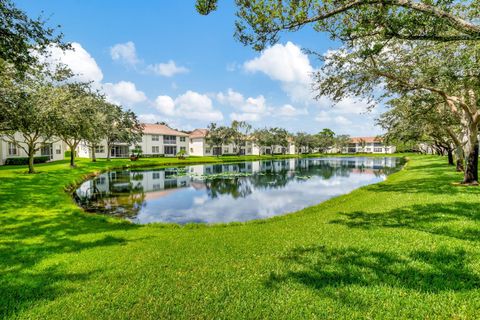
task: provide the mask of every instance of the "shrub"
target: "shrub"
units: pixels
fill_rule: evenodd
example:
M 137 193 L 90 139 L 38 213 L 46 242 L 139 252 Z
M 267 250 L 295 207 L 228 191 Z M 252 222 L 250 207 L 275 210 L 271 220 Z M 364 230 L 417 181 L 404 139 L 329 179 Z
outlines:
M 17 157 L 15 158 L 7 158 L 5 162 L 5 165 L 28 165 L 29 159 L 28 157 Z M 47 156 L 42 156 L 38 157 L 34 157 L 34 162 L 35 164 L 48 162 L 47 161 L 51 159 Z

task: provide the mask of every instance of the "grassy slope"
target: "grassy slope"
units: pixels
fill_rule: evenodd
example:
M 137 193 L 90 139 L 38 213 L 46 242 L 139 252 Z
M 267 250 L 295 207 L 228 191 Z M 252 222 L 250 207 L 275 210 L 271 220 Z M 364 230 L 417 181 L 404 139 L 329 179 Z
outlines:
M 76 181 L 89 172 L 128 163 L 124 161 L 90 163 L 82 160 L 78 169 L 70 170 L 65 162 L 38 166 L 39 175 L 22 174 L 25 169 L 0 168 L 0 317 L 45 319 L 160 318 L 346 318 L 480 318 L 480 189 L 451 186 L 451 182 L 459 180 L 461 176 L 445 165 L 445 160 L 435 157 L 413 157 L 406 169 L 389 177 L 386 182 L 369 186 L 291 215 L 264 221 L 215 227 L 195 226 L 180 227 L 160 225 L 136 226 L 115 219 L 82 213 L 63 190 L 64 186 Z M 167 159 L 145 160 L 141 162 L 172 161 Z

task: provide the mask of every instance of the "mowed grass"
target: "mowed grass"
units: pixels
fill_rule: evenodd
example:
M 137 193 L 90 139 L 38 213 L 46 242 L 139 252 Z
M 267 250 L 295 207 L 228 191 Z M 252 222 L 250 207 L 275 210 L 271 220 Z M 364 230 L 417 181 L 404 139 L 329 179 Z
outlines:
M 123 160 L 91 162 L 81 160 L 77 169 L 69 169 L 67 161 L 37 166 L 38 174 L 27 175 L 24 168 L 0 167 L 0 317 L 17 319 L 236 319 L 240 318 L 301 319 L 321 318 L 342 319 L 480 319 L 480 188 L 454 186 L 462 177 L 443 158 L 432 156 L 412 156 L 405 169 L 392 175 L 384 182 L 359 189 L 351 193 L 292 214 L 264 221 L 216 226 L 133 225 L 114 218 L 83 213 L 64 190 L 65 186 L 79 181 L 86 174 L 132 163 Z M 174 163 L 176 159 L 143 159 L 137 164 Z M 238 158 L 192 158 L 183 162 L 238 160 Z

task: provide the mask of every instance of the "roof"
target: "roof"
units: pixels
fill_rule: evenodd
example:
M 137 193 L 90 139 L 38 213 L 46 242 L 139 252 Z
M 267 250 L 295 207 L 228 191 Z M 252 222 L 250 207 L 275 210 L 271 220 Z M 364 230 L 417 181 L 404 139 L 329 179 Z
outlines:
M 208 133 L 208 129 L 196 129 L 192 131 L 189 136 L 191 138 L 201 138 L 206 137 Z
M 382 142 L 384 140 L 380 137 L 352 137 L 350 140 L 351 143 L 359 143 L 363 142 L 368 143 L 378 142 Z
M 166 125 L 160 124 L 143 124 L 144 127 L 143 132 L 145 134 L 149 134 L 168 135 L 183 136 L 187 137 L 188 135 L 187 133 L 176 130 L 171 128 Z

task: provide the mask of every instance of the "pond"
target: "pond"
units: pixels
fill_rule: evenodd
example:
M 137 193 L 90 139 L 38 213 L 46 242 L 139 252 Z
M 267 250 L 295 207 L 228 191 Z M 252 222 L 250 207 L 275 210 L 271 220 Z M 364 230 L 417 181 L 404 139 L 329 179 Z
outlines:
M 170 168 L 117 170 L 103 173 L 81 184 L 74 194 L 76 202 L 87 211 L 118 216 L 139 224 L 161 222 L 182 224 L 191 223 L 218 223 L 239 222 L 281 215 L 314 205 L 336 196 L 348 193 L 357 188 L 382 181 L 391 173 L 397 171 L 405 161 L 401 158 L 389 157 L 344 157 L 340 158 L 324 158 L 290 159 L 233 163 L 195 165 Z

